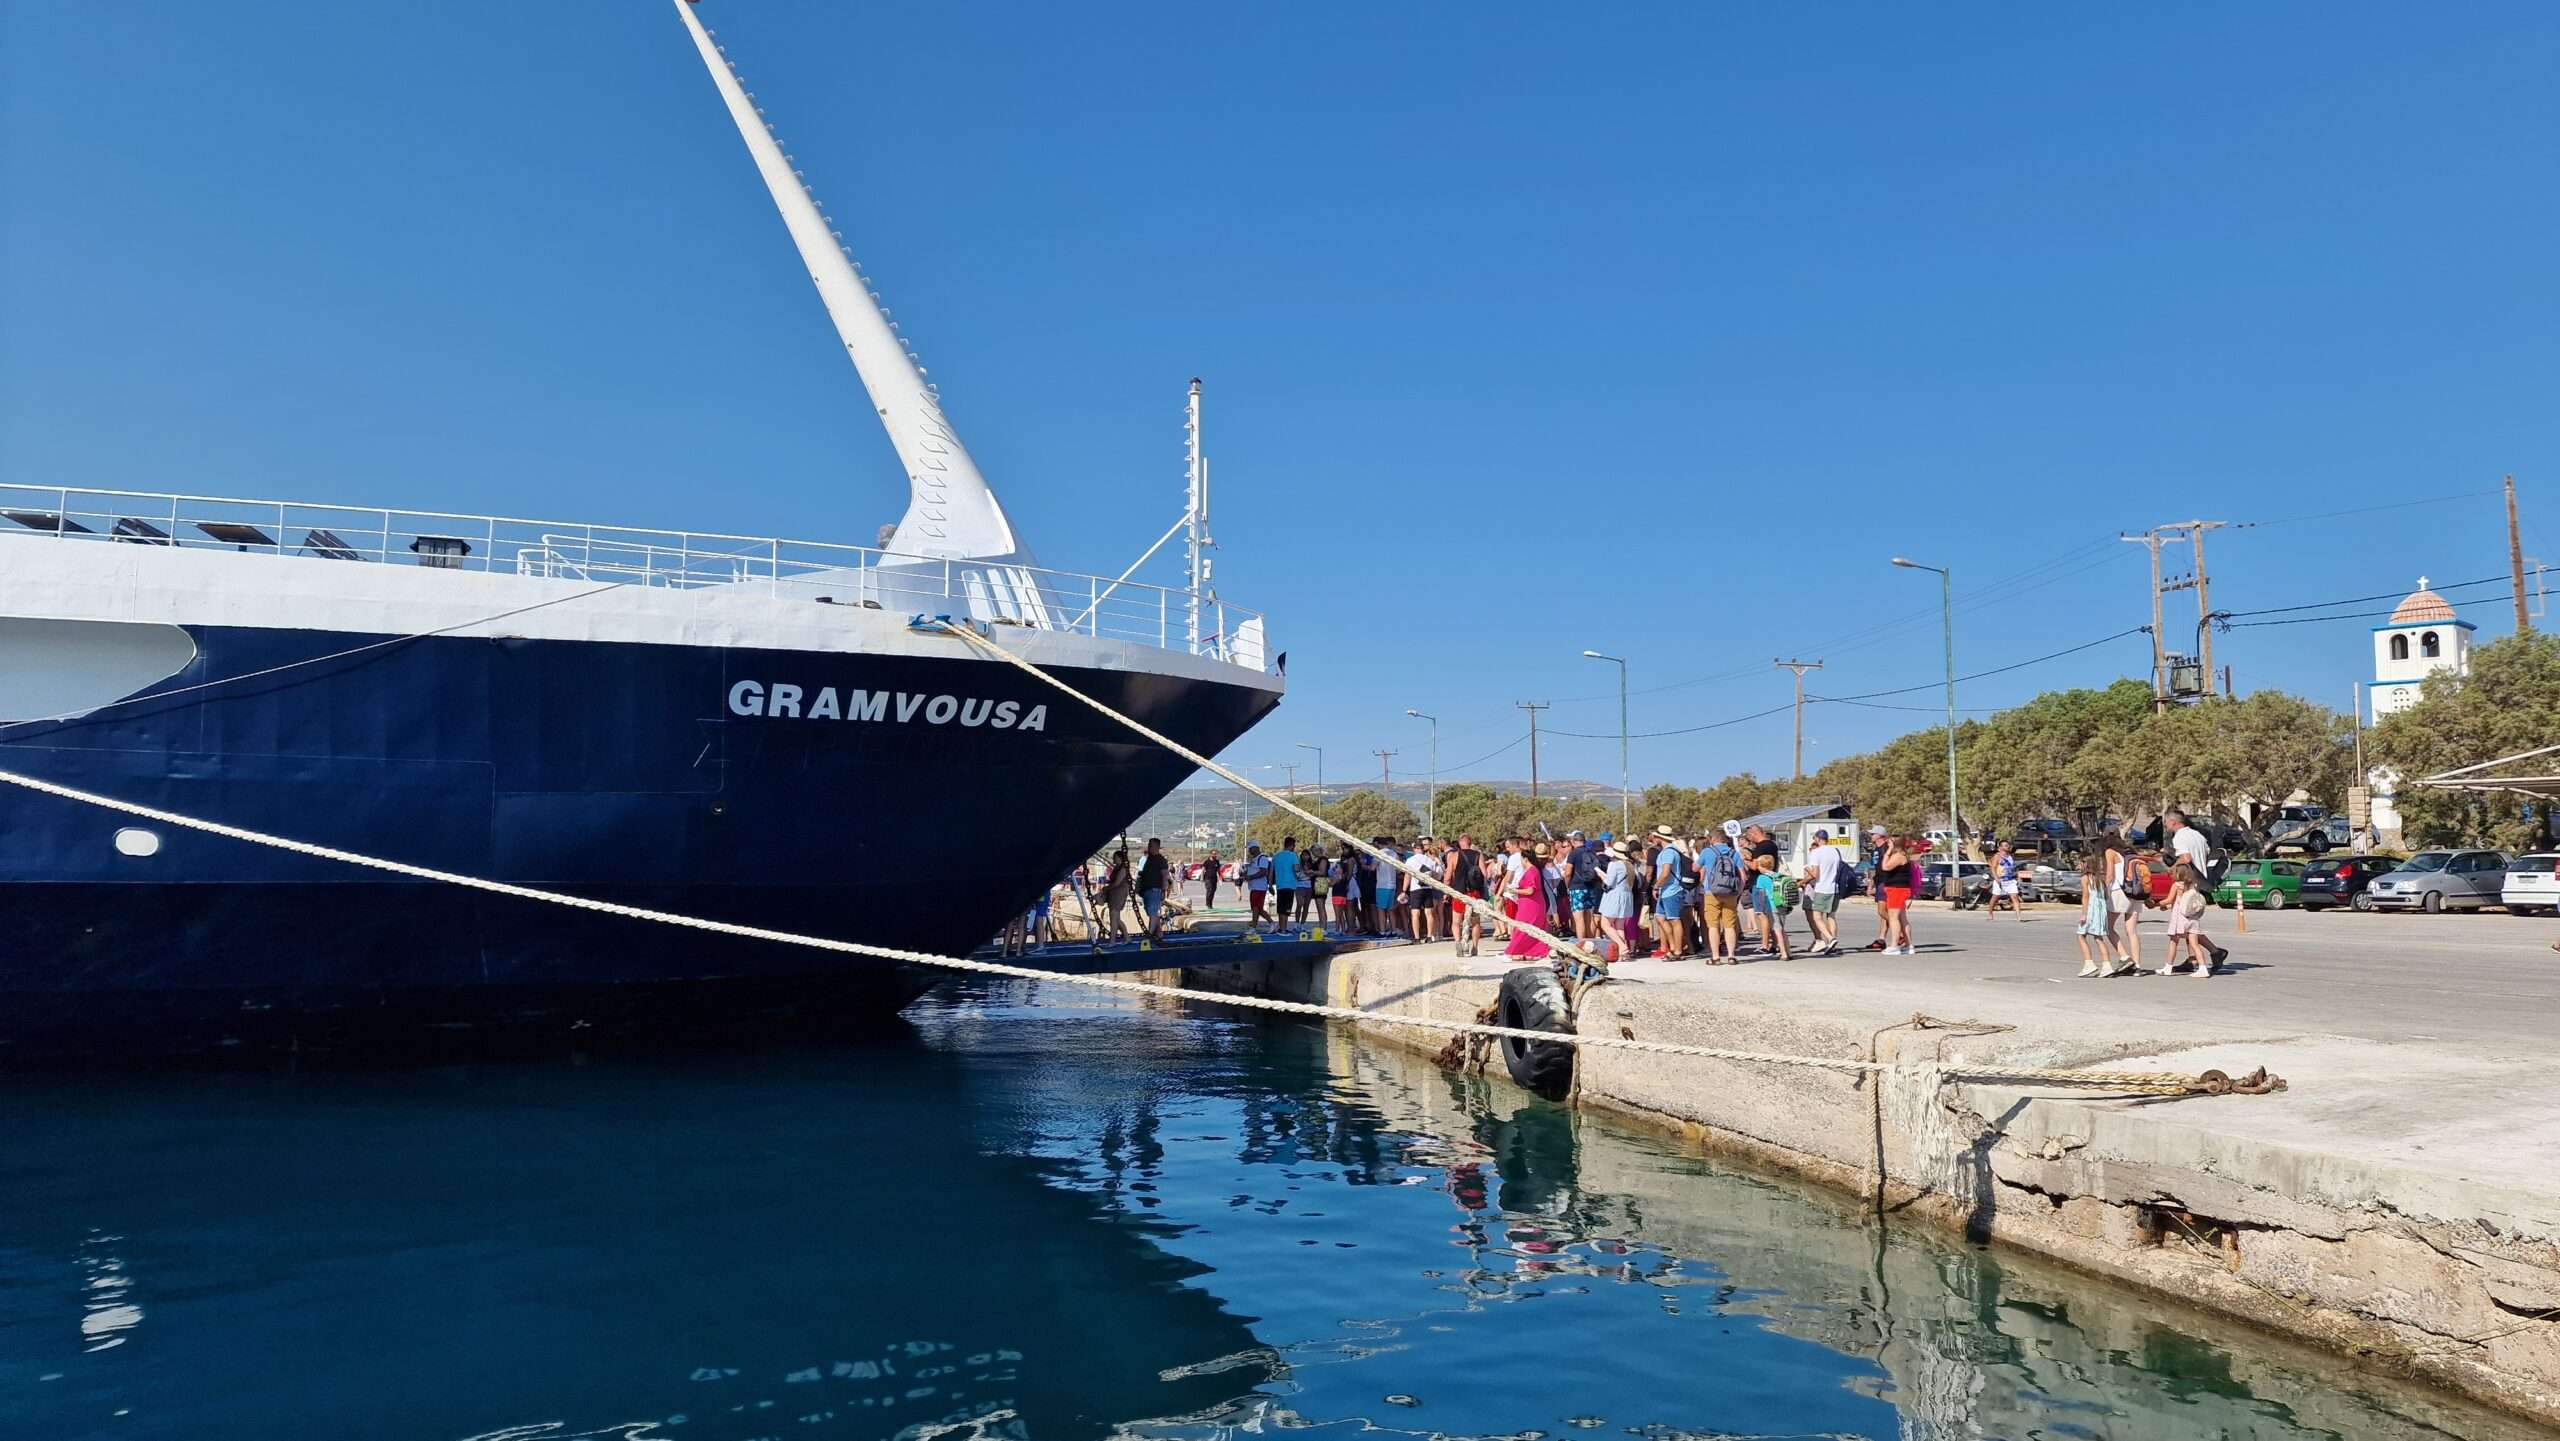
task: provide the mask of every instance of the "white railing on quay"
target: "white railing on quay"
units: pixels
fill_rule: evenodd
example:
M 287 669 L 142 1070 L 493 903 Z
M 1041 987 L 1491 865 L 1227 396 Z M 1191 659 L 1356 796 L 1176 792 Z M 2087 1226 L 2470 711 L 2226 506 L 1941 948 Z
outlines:
M 222 551 L 332 563 L 391 564 L 672 588 L 761 588 L 770 595 L 835 605 L 953 616 L 1184 650 L 1262 671 L 1267 663 L 1262 616 L 1205 595 L 1199 597 L 1201 639 L 1195 648 L 1188 640 L 1191 593 L 1130 580 L 776 538 L 224 497 L 0 483 L 0 536 Z

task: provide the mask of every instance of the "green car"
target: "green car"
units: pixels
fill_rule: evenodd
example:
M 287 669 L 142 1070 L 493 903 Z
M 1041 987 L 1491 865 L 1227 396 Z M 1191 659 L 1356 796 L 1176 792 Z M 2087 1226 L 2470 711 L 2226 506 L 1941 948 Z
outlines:
M 2298 903 L 2305 866 L 2296 862 L 2277 860 L 2233 860 L 2222 882 L 2213 892 L 2212 899 L 2215 904 L 2228 908 L 2244 903 L 2251 907 L 2278 910 Z

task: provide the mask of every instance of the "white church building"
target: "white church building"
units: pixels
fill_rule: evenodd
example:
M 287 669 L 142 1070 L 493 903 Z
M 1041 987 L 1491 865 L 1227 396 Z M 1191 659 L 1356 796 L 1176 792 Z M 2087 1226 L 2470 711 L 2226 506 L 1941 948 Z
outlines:
M 2374 667 L 2369 688 L 2371 724 L 2417 703 L 2426 677 L 2439 673 L 2468 674 L 2474 625 L 2458 619 L 2452 606 L 2421 577 L 2417 586 L 2373 632 Z M 2372 825 L 2391 845 L 2399 842 L 2401 818 L 2394 803 L 2400 776 L 2387 768 L 2376 768 L 2365 778 L 2372 789 Z
M 2400 602 L 2385 624 L 2373 628 L 2374 666 L 2370 688 L 2372 723 L 2410 707 L 2419 699 L 2423 680 L 2438 672 L 2468 673 L 2473 625 L 2456 618 L 2454 608 L 2420 576 L 2418 589 Z

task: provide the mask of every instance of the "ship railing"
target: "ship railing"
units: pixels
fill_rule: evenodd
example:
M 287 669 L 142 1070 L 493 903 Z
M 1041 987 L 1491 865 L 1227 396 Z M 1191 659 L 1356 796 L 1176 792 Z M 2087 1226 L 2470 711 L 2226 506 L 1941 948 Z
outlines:
M 1262 616 L 1213 597 L 1130 580 L 832 544 L 721 534 L 203 496 L 0 483 L 0 538 L 74 540 L 234 552 L 333 563 L 374 563 L 680 589 L 746 588 L 813 603 L 971 618 L 989 623 L 1068 632 L 1212 657 L 1259 670 L 1267 668 Z

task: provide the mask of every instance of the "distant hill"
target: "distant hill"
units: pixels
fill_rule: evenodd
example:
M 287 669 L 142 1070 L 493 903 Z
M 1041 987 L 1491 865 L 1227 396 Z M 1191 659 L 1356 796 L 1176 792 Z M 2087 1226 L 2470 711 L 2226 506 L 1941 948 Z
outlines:
M 1185 786 L 1135 820 L 1126 829 L 1133 841 L 1160 835 L 1173 850 L 1188 850 L 1214 845 L 1233 850 L 1247 823 L 1272 808 L 1266 801 L 1229 785 Z M 1576 798 L 1615 798 L 1616 788 L 1581 779 L 1541 777 L 1537 790 L 1541 796 Z M 1304 807 L 1335 800 L 1356 790 L 1381 790 L 1376 781 L 1365 784 L 1332 783 L 1322 788 L 1303 783 L 1293 793 L 1284 785 L 1272 787 Z M 1391 798 L 1405 802 L 1419 815 L 1424 811 L 1430 788 L 1427 782 L 1398 779 L 1384 791 Z M 1499 792 L 1528 793 L 1527 779 L 1443 781 L 1442 790 L 1459 783 L 1487 786 Z

